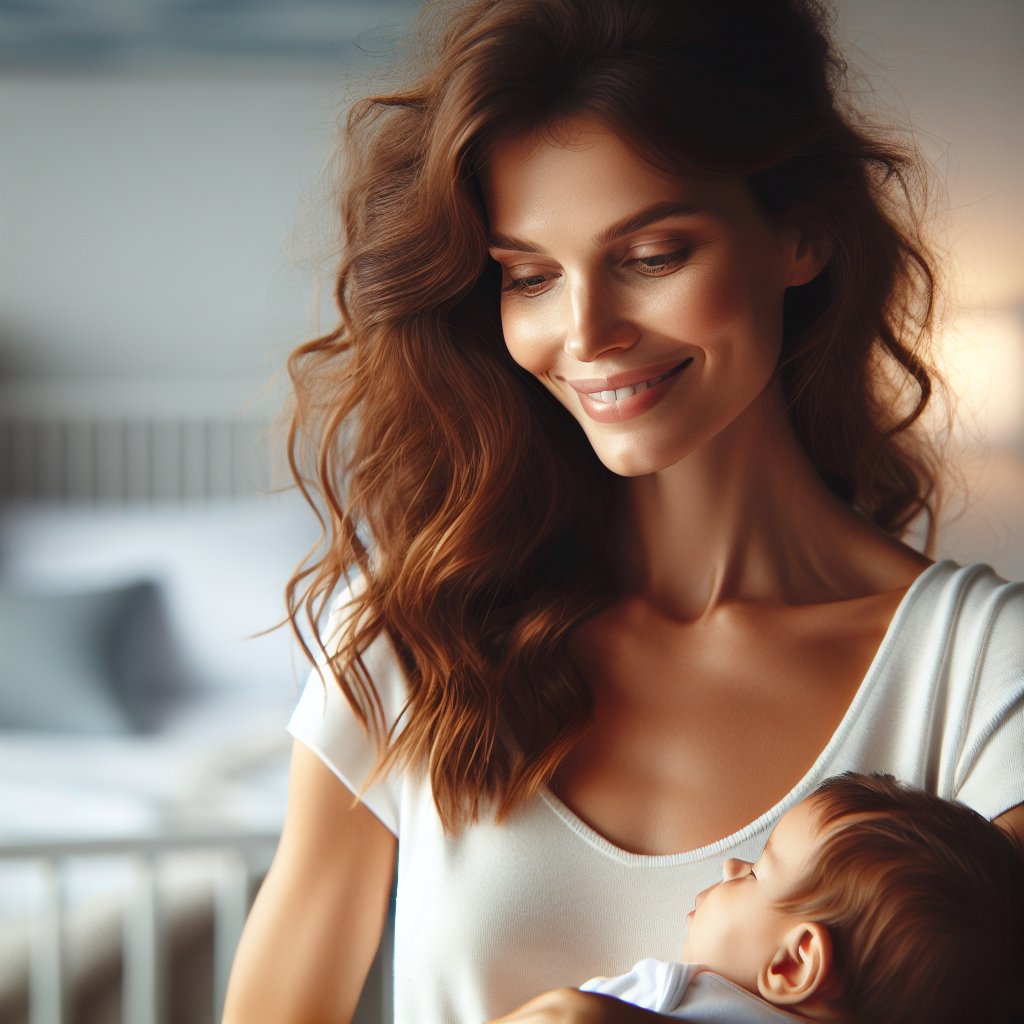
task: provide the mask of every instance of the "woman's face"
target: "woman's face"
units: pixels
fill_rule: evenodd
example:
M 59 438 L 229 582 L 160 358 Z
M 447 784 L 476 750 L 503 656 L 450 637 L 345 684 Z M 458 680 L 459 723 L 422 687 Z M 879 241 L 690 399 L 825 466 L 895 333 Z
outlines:
M 489 223 L 491 255 L 502 268 L 501 314 L 505 341 L 514 360 L 534 376 L 578 419 L 602 462 L 618 475 L 633 476 L 655 472 L 679 461 L 733 425 L 767 387 L 781 350 L 783 291 L 814 276 L 796 234 L 771 228 L 760 214 L 743 179 L 670 176 L 647 164 L 618 136 L 597 122 L 581 119 L 570 123 L 556 140 L 544 134 L 501 140 L 493 147 L 483 181 Z

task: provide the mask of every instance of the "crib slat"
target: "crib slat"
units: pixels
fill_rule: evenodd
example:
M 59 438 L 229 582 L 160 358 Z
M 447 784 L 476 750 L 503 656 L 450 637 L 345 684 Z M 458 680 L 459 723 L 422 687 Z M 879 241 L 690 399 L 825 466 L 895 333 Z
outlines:
M 46 858 L 39 861 L 40 874 L 44 887 L 42 911 L 36 916 L 30 960 L 29 1024 L 65 1024 L 67 997 L 65 982 L 66 960 L 63 938 L 64 893 L 61 866 L 55 858 Z
M 238 851 L 226 851 L 217 877 L 214 898 L 214 1021 L 222 1020 L 228 980 L 236 949 L 249 910 L 249 868 L 246 860 Z
M 143 854 L 136 860 L 136 895 L 127 912 L 125 924 L 124 965 L 124 1024 L 160 1024 L 162 997 L 162 968 L 159 940 L 159 913 L 156 866 L 151 856 Z

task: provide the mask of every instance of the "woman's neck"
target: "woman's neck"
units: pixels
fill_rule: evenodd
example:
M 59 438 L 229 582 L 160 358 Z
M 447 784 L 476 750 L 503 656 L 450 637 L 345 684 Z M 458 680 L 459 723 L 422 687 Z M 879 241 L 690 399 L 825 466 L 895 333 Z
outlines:
M 827 490 L 789 426 L 777 391 L 769 390 L 720 436 L 678 463 L 657 473 L 625 481 L 622 526 L 618 547 L 626 591 L 646 596 L 670 616 L 691 621 L 712 613 L 718 606 L 735 601 L 805 604 L 859 597 L 905 585 L 926 562 L 883 533 Z

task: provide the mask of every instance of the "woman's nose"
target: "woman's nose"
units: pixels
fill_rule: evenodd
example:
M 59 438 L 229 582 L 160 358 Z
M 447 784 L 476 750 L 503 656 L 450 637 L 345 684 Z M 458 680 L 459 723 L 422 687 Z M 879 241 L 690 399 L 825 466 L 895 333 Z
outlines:
M 727 881 L 741 877 L 750 871 L 751 865 L 749 862 L 735 858 L 728 858 L 723 863 L 723 879 Z
M 640 337 L 639 329 L 618 305 L 609 290 L 598 283 L 581 284 L 570 290 L 569 313 L 564 349 L 571 357 L 582 362 L 590 362 L 607 353 L 631 348 Z

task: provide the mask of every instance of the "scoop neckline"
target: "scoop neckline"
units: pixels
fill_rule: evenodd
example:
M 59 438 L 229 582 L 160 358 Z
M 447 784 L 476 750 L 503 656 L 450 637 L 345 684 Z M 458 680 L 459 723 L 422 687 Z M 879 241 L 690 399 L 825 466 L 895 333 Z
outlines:
M 540 791 L 541 798 L 563 823 L 583 840 L 603 854 L 628 866 L 643 867 L 664 867 L 694 863 L 719 855 L 761 832 L 807 795 L 821 779 L 824 765 L 828 762 L 834 749 L 845 739 L 890 655 L 897 635 L 924 587 L 940 569 L 959 568 L 952 560 L 944 559 L 930 564 L 912 581 L 892 616 L 873 658 L 853 697 L 831 737 L 806 773 L 782 798 L 747 825 L 726 836 L 691 850 L 666 854 L 643 854 L 627 851 L 611 842 L 580 818 L 546 786 Z

